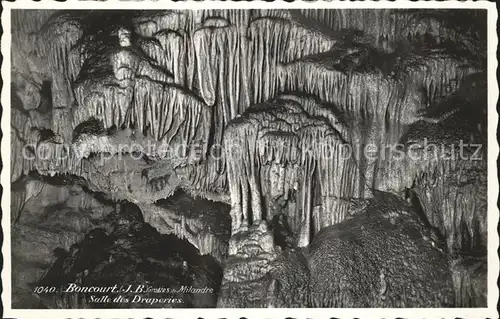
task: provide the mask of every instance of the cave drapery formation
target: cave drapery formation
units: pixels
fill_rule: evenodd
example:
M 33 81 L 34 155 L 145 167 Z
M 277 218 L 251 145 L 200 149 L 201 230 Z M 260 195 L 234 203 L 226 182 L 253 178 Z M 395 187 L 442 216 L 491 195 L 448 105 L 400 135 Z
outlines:
M 19 304 L 28 302 L 22 293 L 29 283 L 47 277 L 46 270 L 64 259 L 51 251 L 59 247 L 70 251 L 75 244 L 84 242 L 95 227 L 114 233 L 113 221 L 131 205 L 141 210 L 142 221 L 160 233 L 137 240 L 169 242 L 160 235 L 172 234 L 188 241 L 199 254 L 212 256 L 224 271 L 215 275 L 220 297 L 211 306 L 339 306 L 484 306 L 486 301 L 486 160 L 474 158 L 486 152 L 486 13 L 478 10 L 301 10 L 87 11 L 16 10 L 12 13 L 11 161 L 14 274 L 19 273 Z M 412 272 L 414 286 L 401 288 L 401 278 Z M 377 156 L 366 156 L 366 145 L 376 149 Z M 386 148 L 397 144 L 397 157 Z M 122 148 L 131 144 L 142 145 L 143 149 Z M 367 282 L 363 290 L 353 282 Z M 434 148 L 422 148 L 423 142 L 433 144 Z M 36 241 L 39 249 L 27 248 Z M 161 149 L 175 150 L 174 155 Z

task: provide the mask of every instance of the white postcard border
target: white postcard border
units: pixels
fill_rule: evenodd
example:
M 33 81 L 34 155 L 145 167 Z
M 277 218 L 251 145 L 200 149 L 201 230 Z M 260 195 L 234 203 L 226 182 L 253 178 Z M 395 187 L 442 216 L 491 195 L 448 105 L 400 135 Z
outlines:
M 1 122 L 2 133 L 1 150 L 3 166 L 1 177 L 3 192 L 1 202 L 3 239 L 2 250 L 3 260 L 2 279 L 3 291 L 1 295 L 4 309 L 4 318 L 36 319 L 53 318 L 186 318 L 200 317 L 205 318 L 278 318 L 282 317 L 309 318 L 394 318 L 398 317 L 409 318 L 498 318 L 496 307 L 499 297 L 497 282 L 499 271 L 499 261 L 497 253 L 499 242 L 497 227 L 499 219 L 499 210 L 497 206 L 499 191 L 496 162 L 500 150 L 496 136 L 499 118 L 496 109 L 499 93 L 496 72 L 498 65 L 496 55 L 498 40 L 496 29 L 498 15 L 494 2 L 481 1 L 473 2 L 448 1 L 444 2 L 412 2 L 399 0 L 394 2 L 359 2 L 317 1 L 313 2 L 297 1 L 289 3 L 283 1 L 265 2 L 258 1 L 248 2 L 225 2 L 213 0 L 172 2 L 167 0 L 113 0 L 101 1 L 69 0 L 65 2 L 47 1 L 38 2 L 23 0 L 14 2 L 1 1 L 4 8 L 1 18 L 3 30 L 1 45 L 3 60 L 1 71 L 3 82 L 1 101 L 4 107 Z M 149 9 L 256 9 L 331 8 L 371 9 L 392 8 L 443 8 L 486 9 L 488 13 L 488 236 L 488 308 L 410 308 L 393 309 L 395 308 L 331 309 L 324 308 L 274 309 L 258 309 L 254 308 L 234 309 L 221 308 L 209 309 L 83 309 L 61 310 L 27 310 L 11 309 L 11 289 L 10 186 L 10 75 L 11 71 L 10 32 L 11 25 L 10 14 L 11 9 L 139 9 L 144 10 Z

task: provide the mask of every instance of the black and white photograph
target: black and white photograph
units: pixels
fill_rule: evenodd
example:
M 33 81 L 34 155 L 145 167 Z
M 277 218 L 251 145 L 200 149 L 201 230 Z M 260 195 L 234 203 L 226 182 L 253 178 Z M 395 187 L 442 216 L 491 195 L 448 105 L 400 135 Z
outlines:
M 221 2 L 183 8 L 176 3 L 127 7 L 118 1 L 81 1 L 77 10 L 62 2 L 50 7 L 7 7 L 2 15 L 3 32 L 2 145 L 3 305 L 14 318 L 17 311 L 45 310 L 53 318 L 70 310 L 79 317 L 99 317 L 104 309 L 126 312 L 139 309 L 136 319 L 155 309 L 168 317 L 168 308 L 183 309 L 216 308 L 328 308 L 369 309 L 446 309 L 442 318 L 461 316 L 456 309 L 483 310 L 481 317 L 496 315 L 498 264 L 498 242 L 497 111 L 498 88 L 494 73 L 496 69 L 496 12 L 493 3 L 406 7 L 402 0 L 389 7 L 345 8 L 319 1 L 302 7 L 243 5 L 226 8 Z M 213 310 L 200 310 L 201 318 Z

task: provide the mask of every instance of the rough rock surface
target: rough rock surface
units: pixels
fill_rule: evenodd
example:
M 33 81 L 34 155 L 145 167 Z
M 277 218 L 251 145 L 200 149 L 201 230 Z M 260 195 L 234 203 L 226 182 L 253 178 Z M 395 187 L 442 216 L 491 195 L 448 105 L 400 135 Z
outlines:
M 58 293 L 38 295 L 45 307 L 54 308 L 130 308 L 132 304 L 133 308 L 208 307 L 215 307 L 222 274 L 219 264 L 213 257 L 200 255 L 198 250 L 188 242 L 171 235 L 161 235 L 143 220 L 140 210 L 136 206 L 128 204 L 121 208 L 121 213 L 115 217 L 112 230 L 108 232 L 102 228 L 97 228 L 88 233 L 84 239 L 71 246 L 70 250 L 60 252 L 60 256 L 38 284 L 42 285 L 58 286 Z M 112 286 L 117 283 L 124 287 L 124 293 L 66 293 L 61 291 L 67 288 L 70 283 L 75 283 L 81 286 Z M 196 289 L 208 288 L 214 290 L 209 293 L 172 292 L 156 291 L 152 289 L 147 291 L 148 287 L 159 289 L 169 288 L 177 290 L 183 287 L 192 287 Z M 95 301 L 107 296 L 113 299 L 120 295 L 130 302 L 113 302 Z M 144 292 L 137 292 L 138 287 L 142 287 Z
M 271 270 L 266 298 L 267 306 L 352 307 L 445 307 L 454 305 L 454 289 L 448 258 L 442 248 L 444 244 L 434 240 L 430 230 L 423 225 L 414 209 L 401 199 L 389 194 L 377 193 L 364 210 L 348 217 L 341 223 L 324 228 L 315 237 L 310 246 L 302 251 L 287 253 L 277 260 L 278 265 Z
M 18 197 L 23 204 L 18 216 L 13 215 L 12 240 L 12 258 L 13 266 L 12 271 L 13 296 L 12 306 L 16 308 L 22 308 L 40 304 L 32 293 L 38 281 L 58 257 L 58 249 L 67 250 L 74 244 L 83 239 L 86 233 L 95 228 L 100 227 L 109 229 L 110 225 L 108 218 L 115 210 L 115 206 L 84 191 L 81 186 L 77 185 L 70 187 L 60 183 L 64 178 L 45 181 L 31 177 L 26 180 L 29 185 L 38 185 L 30 188 L 38 191 L 28 191 L 28 197 L 23 187 L 19 192 L 13 192 L 13 198 Z
M 229 256 L 226 260 L 224 266 L 224 275 L 217 307 L 259 307 L 262 301 L 266 280 L 266 274 L 272 269 L 271 262 L 279 256 L 276 251 L 272 232 L 268 229 L 266 221 L 261 221 L 259 224 L 251 226 L 247 229 L 243 229 L 231 238 L 229 245 Z

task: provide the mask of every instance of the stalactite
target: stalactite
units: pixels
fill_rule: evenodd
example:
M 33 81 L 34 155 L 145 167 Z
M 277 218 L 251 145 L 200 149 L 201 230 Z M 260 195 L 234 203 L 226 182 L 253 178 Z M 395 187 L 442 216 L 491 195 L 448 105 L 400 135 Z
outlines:
M 277 94 L 277 67 L 280 63 L 284 63 L 312 54 L 326 51 L 335 43 L 335 39 L 330 38 L 324 34 L 317 30 L 311 29 L 296 22 L 277 17 L 262 17 L 253 20 L 249 26 L 249 35 L 251 39 L 252 45 L 250 53 L 247 58 L 248 64 L 253 66 L 250 71 L 250 81 L 256 84 L 253 90 L 253 94 L 252 103 L 258 103 L 267 100 Z
M 37 38 L 38 42 L 37 47 L 41 54 L 48 57 L 48 63 L 53 81 L 52 92 L 57 93 L 53 95 L 53 103 L 55 107 L 59 107 L 66 108 L 70 107 L 74 97 L 71 89 L 72 85 L 71 81 L 76 78 L 80 67 L 80 59 L 78 55 L 72 53 L 73 48 L 77 43 L 82 34 L 82 27 L 79 22 L 80 16 L 70 13 L 54 14 L 41 30 L 41 36 Z M 64 32 L 59 32 L 59 30 L 64 30 Z
M 315 171 L 314 162 L 310 159 L 306 159 L 303 167 L 304 171 L 302 189 L 302 203 L 301 230 L 299 235 L 298 246 L 301 247 L 305 247 L 309 245 L 312 236 L 311 231 L 312 205 L 311 199 L 312 187 L 312 181 Z
M 310 117 L 304 110 L 312 107 L 313 100 L 291 95 L 279 97 L 273 101 L 251 108 L 240 118 L 235 119 L 226 130 L 225 143 L 226 154 L 229 167 L 228 174 L 230 192 L 233 197 L 232 208 L 234 216 L 233 229 L 241 227 L 238 215 L 243 214 L 243 224 L 247 218 L 247 211 L 250 205 L 254 222 L 262 217 L 263 202 L 255 201 L 255 196 L 259 199 L 264 196 L 272 204 L 264 209 L 270 219 L 279 207 L 272 203 L 281 197 L 288 198 L 288 191 L 295 187 L 286 184 L 295 182 L 286 178 L 287 168 L 298 165 L 303 179 L 300 187 L 302 194 L 300 202 L 299 217 L 292 216 L 292 225 L 299 225 L 300 245 L 307 245 L 311 236 L 312 202 L 311 190 L 316 168 L 321 179 L 321 187 L 325 214 L 337 216 L 330 221 L 326 216 L 324 224 L 341 221 L 346 214 L 347 206 L 343 208 L 334 202 L 338 199 L 349 198 L 358 187 L 353 173 L 355 166 L 351 160 L 342 158 L 342 137 L 330 124 L 342 127 L 331 109 L 323 108 L 316 104 L 317 112 L 323 113 L 326 117 Z M 252 165 L 262 172 L 257 175 L 250 169 Z M 247 202 L 248 197 L 244 194 L 250 192 L 251 204 Z M 298 101 L 305 101 L 307 107 L 303 107 Z M 279 166 L 283 168 L 272 173 Z M 326 155 L 325 148 L 331 153 Z M 309 123 L 302 127 L 300 123 Z M 233 150 L 239 150 L 238 154 Z
M 166 29 L 156 32 L 155 37 L 161 44 L 161 50 L 157 48 L 156 58 L 150 54 L 161 66 L 166 68 L 173 74 L 175 83 L 181 85 L 187 85 L 189 89 L 191 86 L 187 82 L 186 75 L 188 62 L 186 36 L 182 31 Z
M 113 193 L 113 198 L 151 202 L 181 186 L 195 194 L 230 193 L 233 232 L 241 231 L 282 211 L 287 214 L 293 231 L 300 234 L 300 245 L 306 245 L 313 231 L 345 220 L 351 197 L 369 197 L 371 188 L 398 192 L 416 186 L 422 198 L 439 204 L 426 203 L 424 207 L 432 222 L 446 234 L 449 247 L 463 248 L 459 227 L 464 224 L 473 242 L 480 241 L 485 228 L 484 210 L 474 192 L 465 185 L 463 194 L 458 194 L 458 186 L 447 191 L 436 175 L 446 176 L 472 167 L 453 168 L 449 162 L 423 160 L 416 163 L 404 159 L 364 158 L 361 147 L 372 144 L 380 149 L 410 135 L 408 143 L 418 140 L 409 130 L 422 121 L 428 123 L 422 130 L 436 130 L 444 120 L 458 116 L 457 110 L 433 111 L 450 96 L 454 95 L 468 76 L 483 71 L 473 48 L 478 46 L 473 34 L 466 34 L 443 22 L 443 11 L 436 16 L 422 11 L 415 13 L 391 10 L 302 10 L 246 10 L 150 11 L 129 16 L 125 28 L 130 37 L 128 45 L 114 44 L 116 27 L 102 31 L 109 43 L 99 48 L 88 17 L 72 11 L 51 16 L 22 13 L 13 18 L 19 38 L 16 47 L 33 47 L 33 54 L 25 52 L 14 58 L 15 73 L 25 76 L 18 83 L 33 82 L 33 96 L 24 100 L 24 104 L 38 104 L 37 89 L 47 79 L 51 79 L 53 112 L 48 116 L 33 115 L 36 105 L 21 105 L 28 113 L 12 111 L 13 143 L 11 174 L 16 178 L 33 170 L 46 174 L 70 172 L 92 180 L 94 188 Z M 199 144 L 202 150 L 199 158 L 182 158 L 170 167 L 157 168 L 166 159 L 153 152 L 141 165 L 156 172 L 153 178 L 130 174 L 134 169 L 143 170 L 125 161 L 99 166 L 92 153 L 112 153 L 115 145 L 124 141 L 142 143 L 152 141 L 164 146 Z M 105 135 L 88 135 L 75 144 L 83 148 L 84 159 L 72 153 L 65 158 L 27 160 L 21 157 L 22 144 L 41 142 L 39 129 L 46 128 L 68 140 L 76 126 L 93 118 L 102 121 L 104 128 L 115 132 Z M 211 147 L 222 143 L 226 151 L 217 159 L 207 156 Z M 97 170 L 106 171 L 111 176 L 94 181 L 91 176 Z M 343 155 L 342 144 L 352 146 L 353 154 L 347 160 Z M 459 50 L 449 50 L 442 45 L 446 41 L 455 41 Z M 316 203 L 308 191 L 316 182 L 318 191 Z M 322 148 L 327 148 L 333 155 L 325 159 Z M 431 40 L 431 51 L 420 43 Z M 132 190 L 123 192 L 116 190 L 124 185 Z
M 209 59 L 213 52 L 209 49 L 209 45 L 208 40 L 203 34 L 203 30 L 198 30 L 194 35 L 194 46 L 196 54 L 197 60 L 199 61 L 199 65 L 197 68 L 198 72 L 198 76 L 200 88 L 200 92 L 202 97 L 207 104 L 211 106 L 215 103 L 215 94 L 213 74 L 212 66 Z

